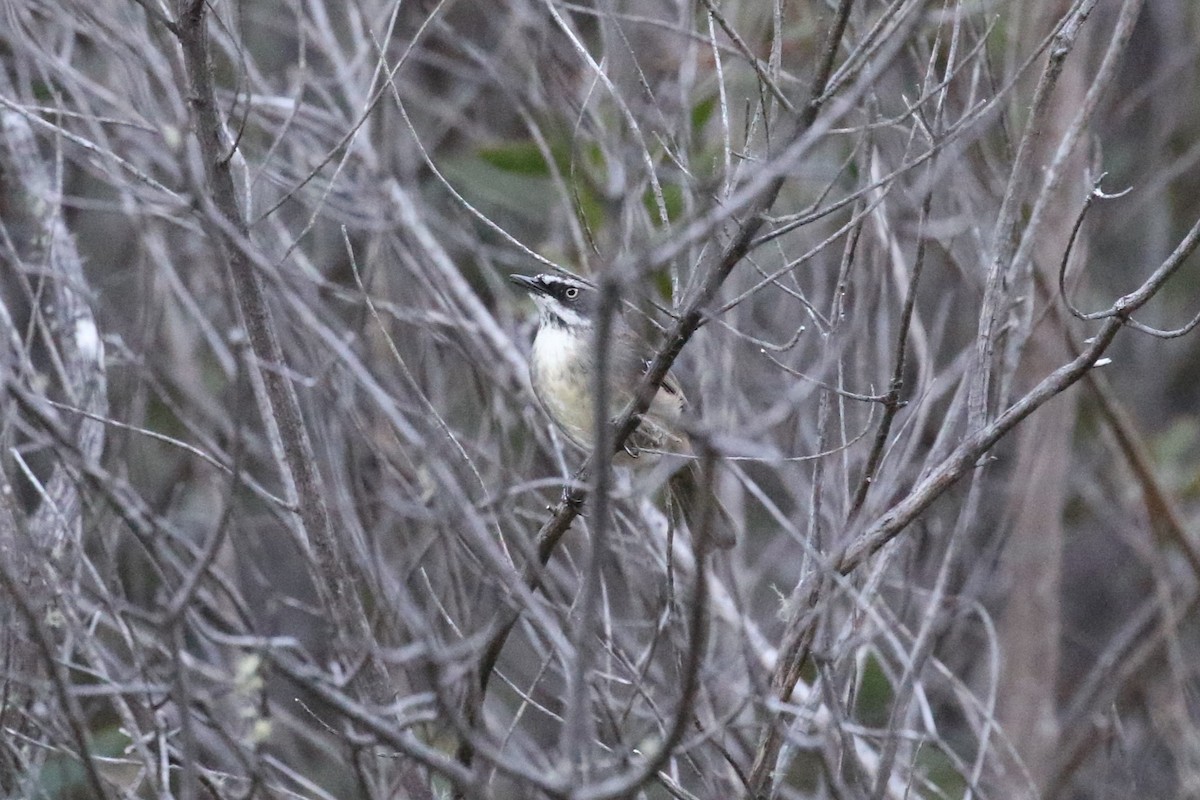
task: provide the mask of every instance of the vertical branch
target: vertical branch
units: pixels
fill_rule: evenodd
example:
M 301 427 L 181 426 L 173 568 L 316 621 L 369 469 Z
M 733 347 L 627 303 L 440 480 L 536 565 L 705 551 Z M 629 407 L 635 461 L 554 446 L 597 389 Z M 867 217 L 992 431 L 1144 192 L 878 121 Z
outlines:
M 287 376 L 284 358 L 261 279 L 245 250 L 252 247 L 246 221 L 238 202 L 230 165 L 231 153 L 224 137 L 213 86 L 206 18 L 207 3 L 198 0 L 187 5 L 177 23 L 190 86 L 190 99 L 194 114 L 194 129 L 204 166 L 206 201 L 211 204 L 215 233 L 233 285 L 237 306 L 255 359 L 250 371 L 264 389 L 256 394 L 262 419 L 278 430 L 277 464 L 289 500 L 296 508 L 296 526 L 302 540 L 312 550 L 309 563 L 314 582 L 334 617 L 338 632 L 354 631 L 362 646 L 370 642 L 369 627 L 345 557 L 333 535 L 321 477 L 296 390 Z M 372 694 L 382 694 L 382 674 L 374 674 Z
M 0 110 L 0 210 L 3 247 L 0 262 L 9 266 L 4 280 L 10 287 L 28 281 L 36 286 L 28 309 L 45 347 L 62 399 L 78 412 L 69 429 L 72 446 L 86 463 L 98 462 L 104 447 L 104 419 L 108 413 L 107 378 L 103 345 L 91 304 L 82 260 L 64 220 L 58 194 L 27 121 L 14 111 Z M 55 653 L 55 641 L 66 640 L 45 623 L 47 618 L 71 612 L 69 605 L 80 590 L 70 580 L 82 555 L 84 505 L 78 473 L 66 459 L 56 458 L 39 490 L 40 498 L 32 510 L 25 512 L 6 468 L 0 489 L 0 581 L 9 601 L 0 603 L 0 622 L 8 632 L 4 687 L 20 686 L 8 676 L 22 676 L 33 688 L 48 675 L 68 724 L 93 794 L 107 797 L 91 755 L 85 717 L 77 698 L 71 694 L 69 672 L 61 665 L 68 655 Z M 16 333 L 9 297 L 0 299 L 0 384 L 27 383 L 48 394 L 47 381 L 35 372 L 29 350 Z M 11 399 L 5 389 L 1 402 L 6 458 L 16 414 L 9 414 Z M 18 708 L 30 701 L 29 695 L 22 690 L 0 702 L 0 709 L 11 699 Z M 0 91 L 10 91 L 7 76 L 0 72 Z
M 104 417 L 108 411 L 107 384 L 104 349 L 98 325 L 85 293 L 87 285 L 80 256 L 62 217 L 56 192 L 27 121 L 17 113 L 6 109 L 0 113 L 3 140 L 0 144 L 0 190 L 6 211 L 4 226 L 14 274 L 42 275 L 44 303 L 36 303 L 30 310 L 46 339 L 65 401 L 82 413 L 74 424 L 76 442 L 83 459 L 98 459 L 104 447 Z M 30 522 L 30 534 L 39 545 L 52 545 L 60 555 L 63 543 L 78 545 L 82 528 L 82 505 L 75 477 L 60 461 L 45 484 L 44 496 Z M 22 353 L 10 367 L 18 373 L 28 366 L 28 355 Z M 0 89 L 8 81 L 0 79 Z
M 592 533 L 584 563 L 578 608 L 579 623 L 575 628 L 573 669 L 568 677 L 569 693 L 565 722 L 564 756 L 572 761 L 567 766 L 576 779 L 582 778 L 586 738 L 591 718 L 587 676 L 591 665 L 595 634 L 594 627 L 600 598 L 603 567 L 608 556 L 609 512 L 612 469 L 612 432 L 608 413 L 611 394 L 610 379 L 613 343 L 613 319 L 620 305 L 619 283 L 607 273 L 600 282 L 594 335 L 595 375 L 592 390 L 594 407 L 595 467 L 593 478 L 594 515 L 590 529 Z
M 859 483 L 852 500 L 846 524 L 852 526 L 864 504 L 869 490 L 875 480 L 896 415 L 903 406 L 901 395 L 906 362 L 909 333 L 915 307 L 917 292 L 925 261 L 926 242 L 925 231 L 931 207 L 933 194 L 931 188 L 926 194 L 922 203 L 917 230 L 918 243 L 911 276 L 902 310 L 893 359 L 893 369 L 888 389 L 883 398 L 884 413 L 870 451 Z
M 975 345 L 975 358 L 968 397 L 968 429 L 975 430 L 987 423 L 995 414 L 992 382 L 995 350 L 1001 330 L 1000 322 L 1008 307 L 1011 272 L 1017 247 L 1025 190 L 1032 178 L 1033 164 L 1051 106 L 1050 101 L 1067 57 L 1073 50 L 1081 28 L 1094 8 L 1097 0 L 1080 0 L 1065 18 L 1051 41 L 1046 64 L 1038 82 L 992 235 L 991 253 Z
M 997 713 L 1034 781 L 1044 789 L 1053 772 L 1062 737 L 1057 706 L 1058 693 L 1053 683 L 1039 679 L 1046 674 L 1057 674 L 1064 659 L 1062 598 L 1068 529 L 1064 518 L 1071 485 L 1071 446 L 1080 394 L 1072 390 L 1028 422 L 1017 435 L 1016 468 L 1008 486 L 1010 526 L 1001 558 L 1002 580 L 1020 582 L 1024 589 L 1010 596 L 997 624 L 1005 655 Z M 1013 327 L 1004 373 L 1008 383 L 1031 382 L 1073 355 L 1073 347 L 1061 337 L 1037 335 L 1056 322 L 1052 316 L 1041 314 L 1035 285 L 1049 283 L 1059 253 L 1065 252 L 1072 235 L 1071 209 L 1083 201 L 1087 157 L 1078 144 L 1104 90 L 1112 81 L 1116 65 L 1129 42 L 1141 5 L 1140 0 L 1124 0 L 1098 69 L 1077 57 L 1064 66 L 1056 105 L 1047 115 L 1045 144 L 1034 149 L 1046 172 L 1014 259 L 1014 269 L 1026 277 L 1022 318 Z M 1085 30 L 1078 41 L 1085 44 L 1092 38 Z M 1080 244 L 1083 260 L 1088 261 L 1086 243 Z M 1016 787 L 1001 783 L 1003 790 L 1012 791 Z

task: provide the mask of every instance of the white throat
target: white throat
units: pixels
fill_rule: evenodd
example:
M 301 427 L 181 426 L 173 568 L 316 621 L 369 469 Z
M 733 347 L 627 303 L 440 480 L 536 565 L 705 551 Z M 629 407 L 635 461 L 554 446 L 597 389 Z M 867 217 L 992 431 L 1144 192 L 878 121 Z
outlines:
M 545 329 L 550 327 L 574 329 L 577 333 L 587 336 L 591 326 L 591 321 L 577 310 L 566 306 L 554 299 L 543 295 L 533 297 L 541 315 L 541 329 Z
M 535 357 L 539 363 L 547 367 L 574 364 L 580 356 L 580 350 L 589 346 L 590 331 L 574 326 L 569 326 L 550 321 L 542 323 L 538 330 L 534 343 Z

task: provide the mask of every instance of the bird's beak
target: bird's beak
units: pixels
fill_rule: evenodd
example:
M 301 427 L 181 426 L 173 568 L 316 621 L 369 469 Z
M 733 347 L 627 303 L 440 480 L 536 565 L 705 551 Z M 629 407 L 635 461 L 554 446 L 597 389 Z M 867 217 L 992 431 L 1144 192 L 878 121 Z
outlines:
M 531 293 L 538 294 L 544 293 L 542 285 L 534 278 L 528 276 L 517 274 L 512 274 L 509 276 L 511 282 Z

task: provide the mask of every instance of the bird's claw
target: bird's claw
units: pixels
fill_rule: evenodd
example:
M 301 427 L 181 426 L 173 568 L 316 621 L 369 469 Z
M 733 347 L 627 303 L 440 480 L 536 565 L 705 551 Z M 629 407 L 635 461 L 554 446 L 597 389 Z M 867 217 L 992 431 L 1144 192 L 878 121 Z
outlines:
M 570 508 L 578 514 L 584 503 L 584 498 L 569 488 L 564 490 L 560 500 L 561 505 Z

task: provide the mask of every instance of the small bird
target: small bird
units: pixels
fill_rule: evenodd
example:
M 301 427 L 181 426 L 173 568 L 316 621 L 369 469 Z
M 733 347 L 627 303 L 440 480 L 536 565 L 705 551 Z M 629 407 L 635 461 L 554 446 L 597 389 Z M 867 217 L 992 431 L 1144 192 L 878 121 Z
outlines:
M 585 450 L 593 449 L 595 371 L 597 367 L 594 332 L 597 292 L 577 279 L 551 274 L 528 276 L 512 274 L 510 280 L 530 293 L 541 313 L 530 359 L 531 384 L 541 405 L 567 438 Z M 645 452 L 669 453 L 692 456 L 691 442 L 679 423 L 687 402 L 674 375 L 668 374 L 615 462 L 628 464 Z M 649 364 L 649 349 L 619 315 L 613 320 L 609 377 L 609 418 L 614 418 L 631 402 L 636 389 Z M 695 534 L 701 487 L 698 461 L 690 457 L 668 480 L 668 488 Z M 735 545 L 732 518 L 713 496 L 716 510 L 709 533 L 712 543 L 725 550 Z

